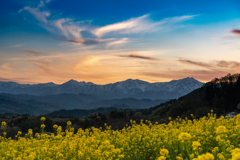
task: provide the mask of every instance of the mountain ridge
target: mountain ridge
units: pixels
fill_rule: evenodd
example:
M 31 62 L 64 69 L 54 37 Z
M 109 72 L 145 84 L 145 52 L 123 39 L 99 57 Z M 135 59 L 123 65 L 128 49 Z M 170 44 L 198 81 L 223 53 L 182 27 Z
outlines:
M 152 83 L 144 81 L 137 79 L 128 79 L 124 81 L 119 81 L 119 82 L 102 85 L 95 84 L 91 82 L 85 82 L 83 81 L 79 82 L 72 79 L 62 84 L 55 84 L 51 82 L 47 83 L 33 84 L 34 85 L 26 84 L 19 84 L 15 82 L 0 82 L 0 93 L 22 94 L 39 95 L 53 95 L 65 93 L 74 94 L 82 93 L 87 94 L 93 94 L 102 98 L 103 99 L 124 98 L 128 98 L 130 97 L 138 99 L 146 98 L 154 100 L 154 99 L 173 99 L 188 93 L 193 90 L 202 86 L 204 83 L 200 82 L 193 78 L 186 78 L 177 80 L 173 80 L 169 82 L 156 82 Z M 151 95 L 158 95 L 153 98 L 150 95 L 144 98 L 144 92 L 146 92 L 146 96 L 150 92 L 156 92 Z M 166 93 L 165 94 L 164 98 L 160 97 L 162 93 Z M 138 94 L 142 94 L 139 96 L 138 98 Z

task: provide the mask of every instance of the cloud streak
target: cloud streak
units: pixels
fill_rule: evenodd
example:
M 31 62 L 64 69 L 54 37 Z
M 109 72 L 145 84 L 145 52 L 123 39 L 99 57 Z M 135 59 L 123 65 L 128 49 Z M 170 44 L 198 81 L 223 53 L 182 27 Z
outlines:
M 193 61 L 191 60 L 181 59 L 180 57 L 179 61 L 186 64 L 197 65 L 195 66 L 207 67 L 207 68 L 211 67 L 211 65 L 206 63 Z
M 125 38 L 127 37 L 123 38 L 122 38 L 108 43 L 107 46 L 109 47 L 115 45 L 119 45 L 124 44 L 129 42 L 129 38 Z
M 130 54 L 128 55 L 117 55 L 117 57 L 128 58 L 135 58 L 139 59 L 152 60 L 158 61 L 162 59 L 159 59 L 147 56 L 143 56 L 135 54 Z
M 200 62 L 189 60 L 183 59 L 179 59 L 179 62 L 192 65 L 203 67 L 210 69 L 217 70 L 217 68 L 228 69 L 240 69 L 240 62 L 234 61 L 227 61 L 223 60 L 219 61 L 214 61 L 207 63 Z
M 240 29 L 234 29 L 230 31 L 236 35 L 240 36 Z
M 217 64 L 217 66 L 225 68 L 227 68 L 240 69 L 240 62 L 234 61 L 229 61 L 221 60 L 223 61 L 218 61 Z
M 25 51 L 21 51 L 23 52 L 36 55 L 41 55 L 42 53 L 42 52 L 31 50 L 23 50 Z
M 99 37 L 103 36 L 103 35 L 108 33 L 111 32 L 116 32 L 128 34 L 129 33 L 137 33 L 141 31 L 143 31 L 150 27 L 152 27 L 156 24 L 151 23 L 153 24 L 147 22 L 147 17 L 149 17 L 149 15 L 143 15 L 143 16 L 136 18 L 132 18 L 126 21 L 121 22 L 104 26 L 105 27 L 98 28 L 94 31 L 92 31 L 92 33 Z
M 173 24 L 189 20 L 196 16 L 197 15 L 187 15 L 176 17 L 166 18 L 160 21 L 156 22 L 150 21 L 152 20 L 148 17 L 151 15 L 147 14 L 136 18 L 132 18 L 128 20 L 121 22 L 116 23 L 108 25 L 95 29 L 92 33 L 99 37 L 100 37 L 106 34 L 111 33 L 130 34 L 142 33 L 149 32 L 154 32 L 164 28 L 164 24 L 165 25 Z
M 102 39 L 86 39 L 78 40 L 72 39 L 68 39 L 65 41 L 72 42 L 80 44 L 90 45 L 102 43 L 109 41 L 110 40 L 104 39 L 106 40 Z

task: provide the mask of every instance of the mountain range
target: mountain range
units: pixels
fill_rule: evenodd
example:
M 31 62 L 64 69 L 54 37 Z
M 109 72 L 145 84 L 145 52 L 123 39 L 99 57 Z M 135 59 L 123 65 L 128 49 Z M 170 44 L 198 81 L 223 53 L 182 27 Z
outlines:
M 80 82 L 73 80 L 67 82 L 59 85 L 51 82 L 50 83 L 34 84 L 33 85 L 27 84 L 21 84 L 14 82 L 0 82 L 0 93 L 23 94 L 35 95 L 39 96 L 48 95 L 54 95 L 66 93 L 71 94 L 80 94 L 78 93 L 91 94 L 97 96 L 103 99 L 123 98 L 127 98 L 131 97 L 132 98 L 141 99 L 145 98 L 154 100 L 155 99 L 170 99 L 177 98 L 188 93 L 197 88 L 202 87 L 203 83 L 196 80 L 196 79 L 190 77 L 178 80 L 173 80 L 169 82 L 161 82 L 151 83 L 144 81 L 136 79 L 137 80 L 129 79 L 124 81 L 102 85 L 98 85 L 91 82 L 83 82 L 85 81 Z
M 107 108 L 110 107 L 140 109 L 153 107 L 162 103 L 170 99 L 176 99 L 202 86 L 204 83 L 200 82 L 193 78 L 189 78 L 179 79 L 181 80 L 173 80 L 169 82 L 161 82 L 151 83 L 136 79 L 137 80 L 129 79 L 124 81 L 102 85 L 98 85 L 91 82 L 80 82 L 72 80 L 62 84 L 47 83 L 35 84 L 32 85 L 28 84 L 21 84 L 14 82 L 0 82 L 0 102 L 0 113 L 4 112 L 26 113 L 27 111 L 24 107 L 19 108 L 17 104 L 21 104 L 21 106 L 27 105 L 31 111 L 28 111 L 29 112 L 35 115 L 63 109 L 95 109 L 101 107 Z M 5 100 L 8 100 L 8 104 L 11 104 L 12 107 L 7 110 L 4 104 Z M 4 110 L 1 110 L 2 106 Z

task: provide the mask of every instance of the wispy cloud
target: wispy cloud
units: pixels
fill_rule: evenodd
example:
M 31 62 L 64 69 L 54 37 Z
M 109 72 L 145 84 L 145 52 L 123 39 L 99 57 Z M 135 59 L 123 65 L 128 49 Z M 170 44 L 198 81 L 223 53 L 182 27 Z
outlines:
M 84 27 L 80 26 L 71 19 L 69 18 L 62 18 L 60 19 L 59 19 L 51 21 L 50 25 L 57 28 L 65 37 L 68 41 L 71 41 L 76 43 L 77 41 L 80 42 L 84 42 L 84 40 L 80 32 L 86 29 Z
M 240 29 L 235 29 L 231 30 L 231 32 L 239 36 L 240 36 Z
M 54 67 L 44 64 L 46 63 L 32 62 L 32 64 L 38 68 L 39 68 L 44 71 L 45 74 L 50 74 L 52 72 L 53 68 Z
M 116 32 L 122 34 L 132 34 L 136 33 L 153 32 L 164 28 L 164 25 L 168 24 L 172 24 L 181 22 L 189 20 L 198 15 L 187 15 L 176 17 L 166 18 L 160 21 L 154 22 L 148 17 L 151 15 L 147 14 L 136 18 L 132 18 L 128 20 L 121 22 L 116 23 L 114 24 L 106 25 L 106 26 L 95 29 L 92 33 L 99 37 L 100 37 L 108 33 Z
M 201 62 L 189 60 L 183 59 L 179 59 L 179 62 L 187 64 L 194 65 L 198 66 L 203 67 L 214 70 L 218 70 L 218 68 L 225 69 L 240 69 L 240 62 L 236 61 L 227 61 L 223 60 L 219 61 L 216 60 L 211 62 Z
M 20 10 L 19 12 L 21 12 L 24 10 L 28 11 L 30 13 L 40 22 L 42 22 L 42 24 L 41 25 L 46 29 L 51 32 L 56 36 L 57 34 L 57 37 L 62 36 L 64 36 L 64 38 L 55 38 L 68 41 L 76 43 L 79 42 L 85 42 L 81 35 L 81 31 L 85 30 L 83 26 L 78 25 L 82 22 L 75 22 L 73 19 L 69 18 L 64 18 L 54 19 L 49 10 L 47 10 L 45 5 L 50 1 L 48 0 L 46 1 L 40 1 L 39 5 L 35 8 L 33 7 L 27 6 Z
M 234 61 L 229 61 L 221 60 L 223 61 L 218 61 L 217 64 L 217 66 L 225 68 L 231 68 L 240 69 L 240 62 Z
M 134 34 L 139 33 L 154 32 L 164 28 L 164 27 L 168 29 L 172 27 L 168 26 L 171 25 L 189 20 L 193 18 L 198 15 L 182 15 L 184 16 L 166 18 L 162 20 L 156 22 L 150 19 L 150 15 L 148 14 L 138 17 L 129 19 L 129 20 L 107 25 L 102 27 L 91 26 L 91 21 L 88 20 L 84 21 L 77 21 L 71 18 L 55 18 L 51 13 L 46 7 L 46 5 L 49 1 L 45 0 L 40 2 L 37 7 L 33 7 L 27 6 L 20 10 L 19 12 L 25 10 L 32 14 L 38 21 L 42 23 L 41 25 L 55 36 L 55 39 L 64 40 L 70 42 L 81 44 L 86 44 L 86 45 L 102 43 L 107 41 L 107 47 L 118 44 L 123 44 L 128 42 L 128 39 L 126 37 L 117 40 L 105 39 L 101 37 L 109 33 L 122 34 Z M 86 31 L 92 34 L 92 37 L 83 37 L 81 32 Z
M 183 63 L 194 65 L 204 67 L 208 67 L 206 68 L 211 67 L 211 65 L 206 63 L 189 60 L 183 59 L 180 58 L 179 61 Z
M 33 16 L 34 14 L 34 17 L 40 21 L 47 23 L 48 21 L 47 22 L 47 17 L 51 16 L 50 15 L 50 12 L 46 11 L 40 11 L 40 9 L 38 8 L 32 8 L 28 6 L 23 8 L 25 9 L 23 10 L 25 10 L 29 11 Z
M 129 38 L 125 38 L 127 37 L 119 39 L 109 42 L 107 45 L 109 47 L 115 45 L 119 45 L 124 44 L 129 42 Z
M 6 78 L 0 77 L 0 81 L 8 82 L 12 81 L 10 82 L 16 82 L 21 83 L 22 82 L 26 84 L 27 83 L 35 83 L 30 81 L 32 81 L 32 79 L 28 78 Z
M 97 44 L 107 42 L 112 40 L 109 39 L 66 39 L 68 40 L 64 39 L 59 38 L 59 39 L 70 42 L 74 42 L 75 43 L 88 45 Z M 113 43 L 112 41 L 111 43 Z
M 12 69 L 9 63 L 4 63 L 0 65 L 1 68 L 8 70 L 12 70 Z
M 40 2 L 36 8 L 35 8 L 28 6 L 25 7 L 18 12 L 23 12 L 21 11 L 25 10 L 29 12 L 37 19 L 41 22 L 47 23 L 48 22 L 47 17 L 48 17 L 52 14 L 48 11 L 41 8 L 43 7 L 49 2 L 51 1 L 49 0 L 45 0 L 47 1 L 40 1 Z
M 139 59 L 152 60 L 160 60 L 162 59 L 152 58 L 154 57 L 145 56 L 134 54 L 130 54 L 128 55 L 117 55 L 118 57 L 129 58 L 135 58 Z
M 37 55 L 35 56 L 40 55 L 42 54 L 42 52 L 31 50 L 25 50 L 21 52 Z
M 149 25 L 150 25 L 153 27 L 155 25 L 147 22 L 147 17 L 149 17 L 149 15 L 143 15 L 143 16 L 136 18 L 132 18 L 126 21 L 121 22 L 109 25 L 99 28 L 92 32 L 96 35 L 100 37 L 101 36 L 105 34 L 110 32 L 114 32 L 118 31 L 120 33 L 137 33 L 141 31 L 143 31 L 150 27 Z M 144 24 L 146 25 L 143 25 Z

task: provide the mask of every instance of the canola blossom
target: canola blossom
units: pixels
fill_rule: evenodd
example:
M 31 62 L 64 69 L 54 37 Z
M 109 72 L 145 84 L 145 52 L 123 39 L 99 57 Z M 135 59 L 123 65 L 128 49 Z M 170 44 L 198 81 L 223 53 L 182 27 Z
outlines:
M 135 160 L 139 159 L 148 160 L 150 159 L 161 160 L 240 160 L 240 114 L 233 118 L 223 117 L 218 118 L 212 113 L 198 120 L 196 119 L 191 120 L 178 118 L 174 120 L 170 119 L 171 121 L 167 124 L 153 124 L 149 121 L 142 121 L 137 125 L 135 121 L 131 121 L 131 125 L 127 126 L 121 130 L 112 130 L 106 123 L 104 128 L 99 128 L 79 129 L 75 134 L 70 121 L 67 124 L 67 128 L 63 132 L 61 126 L 53 125 L 54 133 L 50 134 L 40 133 L 34 133 L 30 128 L 25 136 L 19 131 L 14 140 L 3 135 L 0 139 L 0 156 L 2 160 L 23 160 L 27 159 L 32 160 L 124 160 Z M 2 129 L 6 129 L 7 125 L 4 121 L 2 124 Z M 40 127 L 44 129 L 43 123 Z

